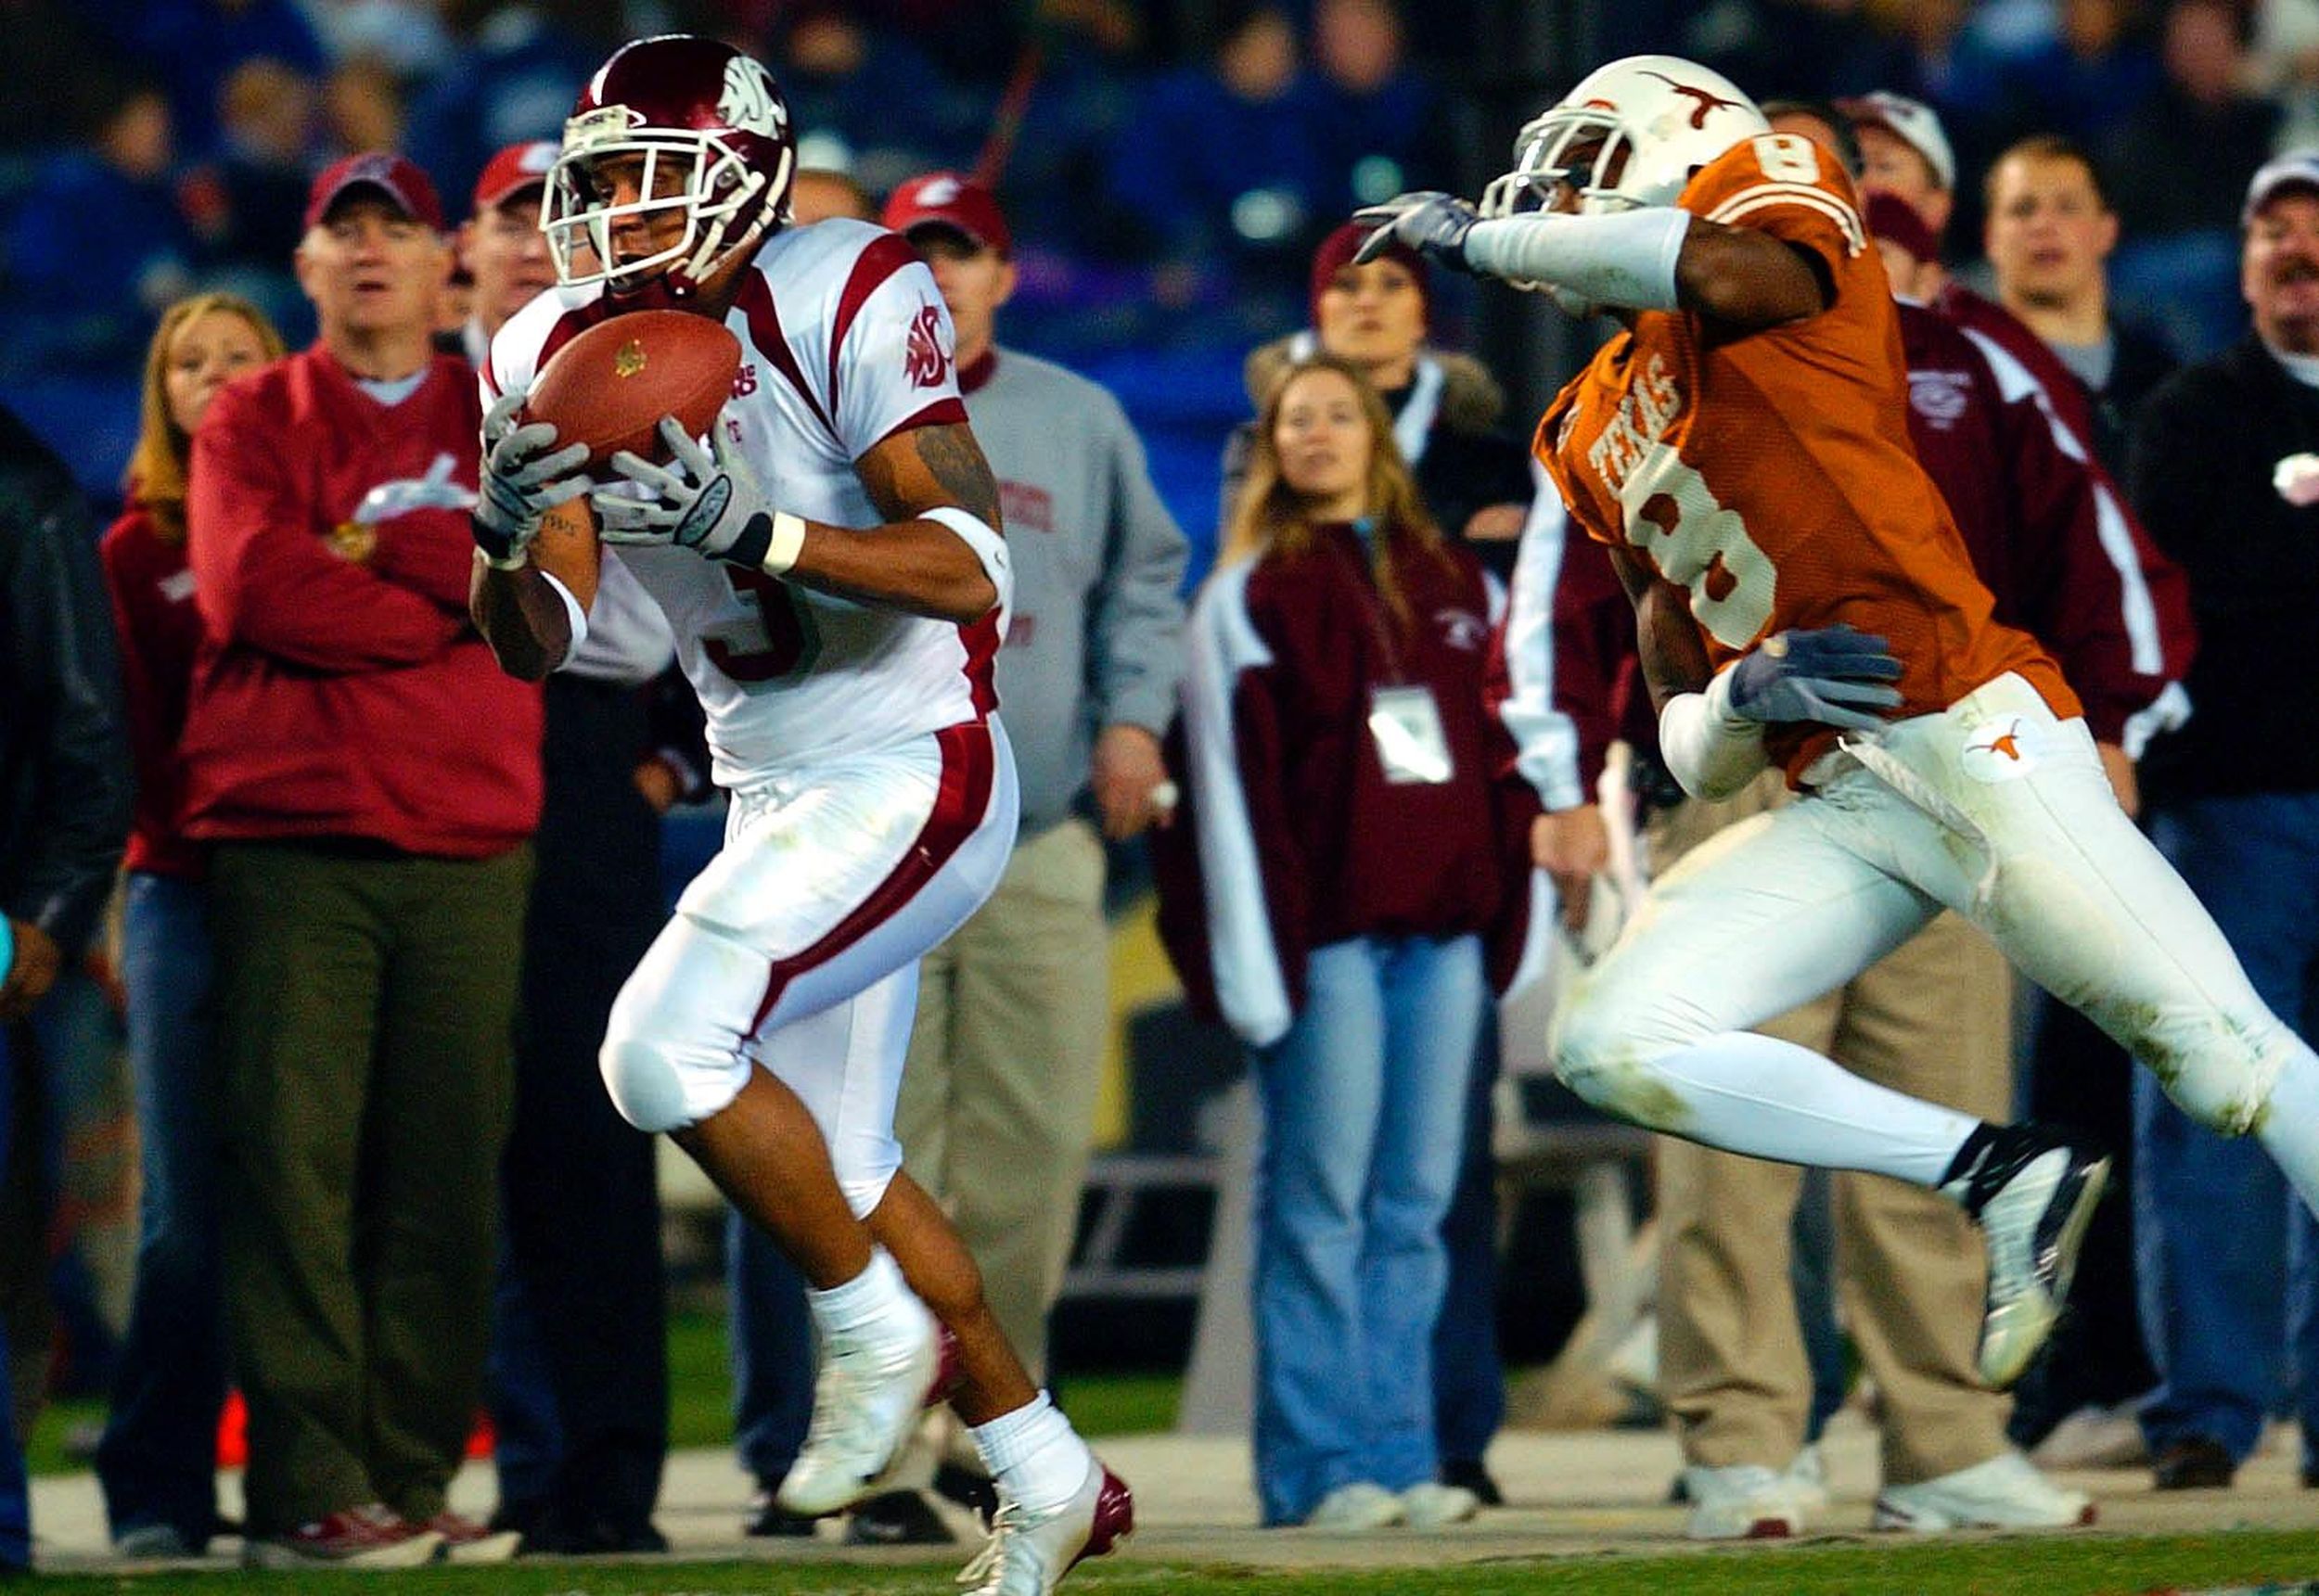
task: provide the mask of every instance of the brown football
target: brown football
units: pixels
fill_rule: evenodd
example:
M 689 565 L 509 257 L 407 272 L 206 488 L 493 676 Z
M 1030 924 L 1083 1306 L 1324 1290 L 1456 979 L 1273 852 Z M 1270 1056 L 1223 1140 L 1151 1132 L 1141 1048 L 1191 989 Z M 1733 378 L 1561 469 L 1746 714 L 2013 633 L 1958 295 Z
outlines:
M 661 416 L 673 415 L 696 438 L 706 436 L 732 390 L 740 362 L 739 340 L 719 322 L 685 311 L 642 310 L 615 316 L 589 327 L 555 352 L 539 373 L 526 401 L 525 418 L 554 423 L 561 443 L 584 442 L 589 446 L 588 471 L 601 471 L 613 454 L 623 450 L 663 463 L 670 453 L 657 428 Z

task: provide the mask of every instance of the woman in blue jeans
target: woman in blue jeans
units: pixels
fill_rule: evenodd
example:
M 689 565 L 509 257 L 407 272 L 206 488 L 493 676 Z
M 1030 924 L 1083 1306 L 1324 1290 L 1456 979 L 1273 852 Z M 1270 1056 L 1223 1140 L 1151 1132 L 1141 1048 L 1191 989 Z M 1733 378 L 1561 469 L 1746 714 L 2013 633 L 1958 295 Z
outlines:
M 191 434 L 211 400 L 230 377 L 281 355 L 281 338 L 256 308 L 224 294 L 201 294 L 170 307 L 153 336 L 144 368 L 141 433 L 129 467 L 128 508 L 99 546 L 118 635 L 136 781 L 121 965 L 140 1141 L 142 1188 L 135 1287 L 97 1463 L 115 1546 L 128 1555 L 199 1555 L 215 1528 L 215 1433 L 226 1386 L 219 1249 L 223 1142 L 213 1113 L 211 958 L 202 854 L 177 831 L 182 773 L 176 752 L 200 628 L 186 552 L 185 504 Z
M 1487 999 L 1484 938 L 1520 918 L 1530 800 L 1497 777 L 1512 761 L 1485 700 L 1485 670 L 1502 597 L 1467 550 L 1446 541 L 1424 513 L 1381 401 L 1352 364 L 1320 354 L 1291 363 L 1269 389 L 1255 428 L 1249 476 L 1219 568 L 1203 588 L 1191 623 L 1180 748 L 1191 820 L 1162 843 L 1162 928 L 1194 1005 L 1224 1019 L 1249 1047 L 1263 1109 L 1253 1309 L 1257 1341 L 1256 1474 L 1265 1524 L 1356 1528 L 1456 1523 L 1477 1509 L 1473 1491 L 1438 1483 L 1429 1359 L 1447 1268 L 1440 1230 L 1457 1177 L 1467 1083 Z

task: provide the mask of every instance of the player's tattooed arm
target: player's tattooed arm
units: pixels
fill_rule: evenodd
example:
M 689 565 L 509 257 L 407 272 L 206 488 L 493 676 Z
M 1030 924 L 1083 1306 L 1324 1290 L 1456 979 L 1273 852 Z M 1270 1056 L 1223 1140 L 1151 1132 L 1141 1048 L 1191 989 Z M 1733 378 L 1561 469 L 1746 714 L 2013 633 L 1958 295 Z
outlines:
M 962 423 L 924 427 L 902 435 L 911 443 L 911 453 L 903 458 L 922 468 L 926 480 L 908 484 L 894 479 L 882 493 L 879 484 L 864 478 L 874 500 L 890 518 L 899 519 L 946 504 L 967 511 L 997 530 L 1000 524 L 998 492 L 993 473 L 969 427 Z M 895 495 L 890 504 L 884 493 Z
M 540 573 L 552 572 L 585 611 L 592 606 L 600 568 L 595 517 L 584 498 L 550 510 L 532 547 L 532 563 L 512 570 L 497 570 L 479 557 L 470 583 L 469 618 L 492 647 L 504 671 L 521 680 L 539 681 L 553 671 L 571 649 L 572 632 L 569 609 Z
M 885 522 L 870 529 L 848 529 L 809 522 L 809 532 L 785 579 L 854 600 L 964 623 L 978 619 L 999 603 L 999 590 L 976 550 L 956 528 L 927 517 L 935 510 L 963 511 L 998 536 L 1000 518 L 996 481 L 969 428 L 962 423 L 915 427 L 884 439 L 855 461 L 856 475 Z
M 1613 545 L 1609 552 L 1623 586 L 1635 607 L 1639 662 L 1656 710 L 1663 710 L 1668 701 L 1680 694 L 1702 691 L 1713 674 L 1684 591 L 1657 575 L 1625 548 Z

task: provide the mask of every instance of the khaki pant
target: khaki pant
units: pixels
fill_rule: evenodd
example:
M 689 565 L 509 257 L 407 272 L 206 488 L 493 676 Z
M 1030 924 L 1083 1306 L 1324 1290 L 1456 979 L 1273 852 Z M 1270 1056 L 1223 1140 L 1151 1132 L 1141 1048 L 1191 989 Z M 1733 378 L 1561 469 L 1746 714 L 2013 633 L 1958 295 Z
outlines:
M 895 1115 L 906 1171 L 943 1205 L 978 1264 L 993 1314 L 1035 1379 L 1045 1377 L 1048 1314 L 1060 1285 L 1076 1224 L 1109 1019 L 1109 949 L 1102 905 L 1105 868 L 1102 842 L 1090 824 L 1073 818 L 1019 842 L 997 887 L 983 907 L 922 962 L 917 1010 Z
M 480 1398 L 497 1237 L 496 1176 L 512 1105 L 511 1028 L 532 856 L 528 844 L 483 862 L 353 856 L 321 845 L 223 844 L 215 851 L 212 892 L 228 1162 L 224 1248 L 232 1360 L 249 1409 L 248 1522 L 251 1535 L 268 1536 L 374 1500 L 420 1522 L 440 1512 Z
M 1690 1464 L 1785 1466 L 1803 1441 L 1812 1389 L 1789 1281 L 1791 1219 L 1803 1174 L 1799 1168 L 1738 1156 L 1669 1138 L 1658 1147 L 1661 1277 L 1659 1322 L 1661 1386 Z M 1915 1483 L 1983 1462 L 2004 1450 L 2011 1399 L 1980 1385 L 1974 1368 L 1984 1292 L 1984 1254 L 1968 1219 L 1938 1194 L 1879 1177 L 1846 1172 L 1832 1177 L 1839 1291 L 1847 1325 L 1880 1398 L 1886 1483 Z M 2010 1107 L 2011 971 L 1986 937 L 1948 913 L 1841 989 L 1757 1028 L 1821 1052 L 1876 1082 L 1986 1118 L 2005 1119 Z M 1650 839 L 1654 867 L 1661 871 L 1718 829 L 1783 801 L 1782 777 L 1772 772 L 1737 798 L 1721 805 L 1689 801 L 1654 819 Z

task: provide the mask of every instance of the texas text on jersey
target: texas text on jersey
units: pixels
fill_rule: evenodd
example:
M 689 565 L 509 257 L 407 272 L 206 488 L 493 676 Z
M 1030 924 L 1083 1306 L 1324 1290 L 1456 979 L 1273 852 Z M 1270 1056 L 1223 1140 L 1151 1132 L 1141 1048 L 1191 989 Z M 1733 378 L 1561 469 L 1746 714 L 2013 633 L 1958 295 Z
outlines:
M 1775 632 L 1845 623 L 1889 640 L 1903 664 L 1901 716 L 1935 711 L 2009 670 L 2022 674 L 2060 718 L 2080 712 L 2057 669 L 2029 635 L 1998 624 L 1947 508 L 1917 463 L 1908 438 L 1900 340 L 1889 287 L 1860 220 L 1850 181 L 1802 137 L 1769 134 L 1736 145 L 1694 175 L 1677 203 L 1698 218 L 1762 230 L 1808 253 L 1833 291 L 1824 313 L 1733 338 L 1687 312 L 1644 311 L 1563 390 L 1543 418 L 1534 446 L 1576 517 L 1597 541 L 1624 545 L 1686 594 L 1712 663 L 1720 668 Z M 1771 730 L 1769 751 L 1798 779 L 1834 741 L 1830 728 L 1801 722 Z

